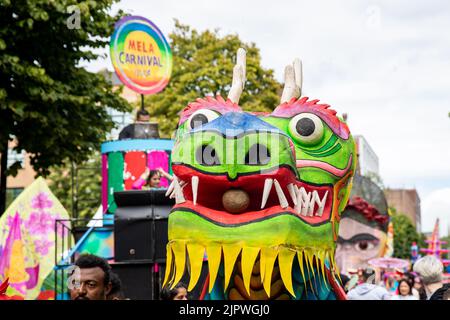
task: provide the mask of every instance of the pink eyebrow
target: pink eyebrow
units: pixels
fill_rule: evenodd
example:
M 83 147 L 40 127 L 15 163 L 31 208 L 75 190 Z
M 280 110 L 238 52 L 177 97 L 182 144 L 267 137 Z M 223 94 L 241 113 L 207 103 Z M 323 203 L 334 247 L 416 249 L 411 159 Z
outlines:
M 297 168 L 310 167 L 314 167 L 319 168 L 328 172 L 338 177 L 342 177 L 346 174 L 350 167 L 352 163 L 352 155 L 351 153 L 347 164 L 344 169 L 340 169 L 336 167 L 325 162 L 312 160 L 297 160 L 296 162 L 296 166 Z

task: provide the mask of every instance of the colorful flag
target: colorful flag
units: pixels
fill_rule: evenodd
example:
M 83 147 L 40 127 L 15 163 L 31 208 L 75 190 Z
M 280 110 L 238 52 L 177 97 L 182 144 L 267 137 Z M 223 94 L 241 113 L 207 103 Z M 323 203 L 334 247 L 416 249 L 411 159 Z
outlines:
M 55 230 L 60 241 L 69 236 L 67 228 L 62 225 L 69 227 L 68 221 L 55 222 L 61 219 L 69 219 L 69 215 L 57 198 L 51 192 L 43 178 L 38 178 L 19 195 L 0 218 L 0 283 L 9 277 L 8 294 L 21 296 L 26 299 L 35 299 L 39 296 L 41 287 L 44 281 L 53 269 L 55 264 Z

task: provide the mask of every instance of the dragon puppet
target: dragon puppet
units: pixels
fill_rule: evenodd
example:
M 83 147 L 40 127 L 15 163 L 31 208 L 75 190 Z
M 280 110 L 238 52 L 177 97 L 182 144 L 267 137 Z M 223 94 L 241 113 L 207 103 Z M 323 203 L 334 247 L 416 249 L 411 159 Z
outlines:
M 245 82 L 245 51 L 239 48 L 231 87 L 227 100 L 219 96 L 199 99 L 187 106 L 181 113 L 172 156 L 172 167 L 175 177 L 167 192 L 176 202 L 169 216 L 166 272 L 163 285 L 175 286 L 183 277 L 186 269 L 189 276 L 188 292 L 193 290 L 200 278 L 203 262 L 207 259 L 208 275 L 201 285 L 203 289 L 202 299 L 223 299 L 227 300 L 306 299 L 311 300 L 346 299 L 338 280 L 334 254 L 338 233 L 340 214 L 347 203 L 356 162 L 355 144 L 347 126 L 328 105 L 301 96 L 301 63 L 298 59 L 285 69 L 285 83 L 280 104 L 269 114 L 244 112 L 238 104 Z

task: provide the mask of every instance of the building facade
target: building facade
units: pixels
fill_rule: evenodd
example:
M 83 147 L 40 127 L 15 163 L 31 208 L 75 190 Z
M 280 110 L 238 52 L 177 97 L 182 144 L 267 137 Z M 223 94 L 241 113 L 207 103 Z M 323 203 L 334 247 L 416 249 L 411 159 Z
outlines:
M 397 212 L 405 215 L 409 217 L 416 228 L 417 232 L 421 232 L 421 219 L 420 198 L 418 194 L 416 189 L 391 189 L 387 188 L 389 189 L 385 189 L 385 193 L 388 204 L 390 207 L 394 207 L 397 211 Z
M 377 155 L 371 147 L 365 138 L 361 135 L 355 135 L 354 137 L 356 144 L 358 155 L 358 162 L 359 174 L 365 176 L 370 176 L 374 174 L 379 177 L 379 160 Z

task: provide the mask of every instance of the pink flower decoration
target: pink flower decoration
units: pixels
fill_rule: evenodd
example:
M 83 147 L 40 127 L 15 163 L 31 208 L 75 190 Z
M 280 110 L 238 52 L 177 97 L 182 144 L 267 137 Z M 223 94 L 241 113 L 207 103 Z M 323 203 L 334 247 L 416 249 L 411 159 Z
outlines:
M 42 192 L 33 198 L 31 204 L 32 208 L 39 209 L 51 208 L 53 206 L 53 202 L 51 201 L 46 193 Z
M 34 243 L 35 245 L 35 249 L 36 253 L 43 255 L 47 255 L 50 247 L 53 245 L 53 242 L 45 238 L 41 238 L 43 239 L 36 239 Z
M 55 221 L 56 217 L 52 216 L 50 213 L 43 211 L 33 211 L 30 215 L 29 219 L 24 223 L 29 233 L 33 235 L 38 234 L 38 235 L 43 234 L 47 234 L 51 232 L 54 232 L 55 228 Z

